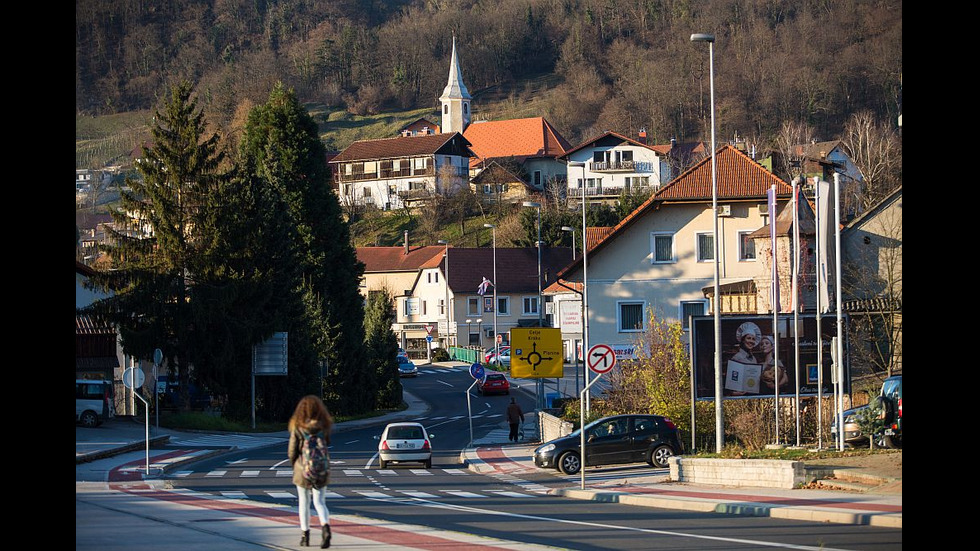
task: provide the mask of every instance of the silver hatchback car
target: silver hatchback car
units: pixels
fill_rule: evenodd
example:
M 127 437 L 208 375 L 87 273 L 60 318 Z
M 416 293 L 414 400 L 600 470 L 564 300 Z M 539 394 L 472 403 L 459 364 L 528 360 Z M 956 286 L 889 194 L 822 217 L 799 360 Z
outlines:
M 431 468 L 432 462 L 432 450 L 430 442 L 434 435 L 428 433 L 422 424 L 414 422 L 399 422 L 388 424 L 381 435 L 374 438 L 379 440 L 378 448 L 379 462 L 381 469 L 387 468 L 390 463 L 413 462 L 422 463 L 425 468 Z

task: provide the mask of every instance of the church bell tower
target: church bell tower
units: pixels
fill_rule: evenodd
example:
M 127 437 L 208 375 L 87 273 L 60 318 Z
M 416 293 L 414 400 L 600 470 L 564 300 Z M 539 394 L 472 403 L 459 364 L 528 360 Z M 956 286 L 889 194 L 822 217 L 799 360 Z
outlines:
M 446 133 L 451 132 L 458 132 L 462 134 L 471 121 L 470 103 L 472 99 L 462 79 L 456 48 L 455 35 L 454 37 L 448 82 L 440 99 L 442 110 L 441 131 Z

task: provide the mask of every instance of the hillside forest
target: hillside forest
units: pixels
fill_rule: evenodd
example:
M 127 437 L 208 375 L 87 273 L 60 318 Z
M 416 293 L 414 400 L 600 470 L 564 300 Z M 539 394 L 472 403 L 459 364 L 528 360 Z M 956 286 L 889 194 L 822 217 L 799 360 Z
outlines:
M 472 94 L 475 120 L 544 115 L 573 145 L 608 129 L 633 137 L 644 128 L 653 143 L 706 139 L 710 130 L 710 78 L 708 45 L 689 41 L 692 33 L 714 33 L 715 106 L 719 141 L 739 136 L 759 144 L 773 143 L 783 123 L 805 124 L 819 140 L 838 138 L 849 118 L 862 111 L 894 127 L 902 108 L 902 2 L 898 0 L 373 0 L 76 0 L 76 116 L 96 116 L 151 110 L 175 82 L 192 82 L 209 121 L 219 129 L 233 127 L 249 107 L 263 102 L 277 81 L 294 90 L 299 100 L 358 115 L 436 108 L 446 78 L 454 35 L 466 84 Z M 347 143 L 327 143 L 327 148 L 342 149 Z

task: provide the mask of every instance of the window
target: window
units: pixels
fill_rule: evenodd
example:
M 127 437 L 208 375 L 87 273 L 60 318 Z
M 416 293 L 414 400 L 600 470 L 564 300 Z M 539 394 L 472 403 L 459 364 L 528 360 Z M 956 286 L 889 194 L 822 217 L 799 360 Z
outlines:
M 680 315 L 682 322 L 683 329 L 688 329 L 690 317 L 695 316 L 701 316 L 706 315 L 707 309 L 707 301 L 701 300 L 695 301 L 682 301 L 680 304 Z
M 479 297 L 468 297 L 467 302 L 467 315 L 472 316 L 479 316 L 481 313 L 481 306 Z
M 510 297 L 497 297 L 498 311 L 498 315 L 509 315 L 511 314 L 509 306 Z
M 468 335 L 468 344 L 471 346 L 478 346 L 481 344 L 481 340 L 478 326 L 475 330 L 470 329 Z
M 446 306 L 445 299 L 439 299 L 438 302 L 438 312 L 441 316 L 446 314 Z
M 448 114 L 449 112 L 449 108 L 448 104 L 444 104 L 444 114 Z
M 439 271 L 430 271 L 426 273 L 427 277 L 427 283 L 432 284 L 439 284 Z
M 523 297 L 522 301 L 523 306 L 522 315 L 538 315 L 538 296 L 532 296 L 530 297 Z
M 626 150 L 622 152 L 622 161 L 625 162 L 631 162 L 633 159 L 633 151 L 631 150 Z
M 673 239 L 673 234 L 669 233 L 653 233 L 651 236 L 652 263 L 669 263 L 674 262 Z
M 701 233 L 696 234 L 697 260 L 700 262 L 714 260 L 714 245 L 713 234 L 709 233 Z
M 371 188 L 367 187 L 364 187 L 362 193 L 363 197 L 367 198 L 372 197 L 372 195 Z
M 739 233 L 739 261 L 753 261 L 756 259 L 755 240 L 749 237 L 752 232 L 747 231 Z
M 427 315 L 427 301 L 423 300 L 421 302 L 421 310 L 420 314 L 423 316 Z
M 463 113 L 466 114 L 468 113 L 468 103 L 463 103 L 462 105 L 463 109 Z
M 540 188 L 541 186 L 541 171 L 534 171 L 533 180 L 533 185 L 536 187 Z
M 642 332 L 644 323 L 644 302 L 620 302 L 617 304 L 618 322 L 618 332 Z

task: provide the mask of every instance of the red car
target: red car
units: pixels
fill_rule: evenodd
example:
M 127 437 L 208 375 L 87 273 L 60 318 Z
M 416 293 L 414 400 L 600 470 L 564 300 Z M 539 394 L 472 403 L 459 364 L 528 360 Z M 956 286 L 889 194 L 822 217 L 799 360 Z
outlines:
M 488 372 L 484 378 L 477 383 L 477 387 L 480 394 L 485 395 L 497 393 L 504 394 L 509 394 L 510 385 L 509 382 L 503 374 L 498 372 Z
M 491 347 L 485 350 L 485 354 L 484 363 L 489 363 L 496 352 L 495 348 Z M 499 350 L 501 354 L 510 349 L 510 346 L 504 345 L 500 345 Z

